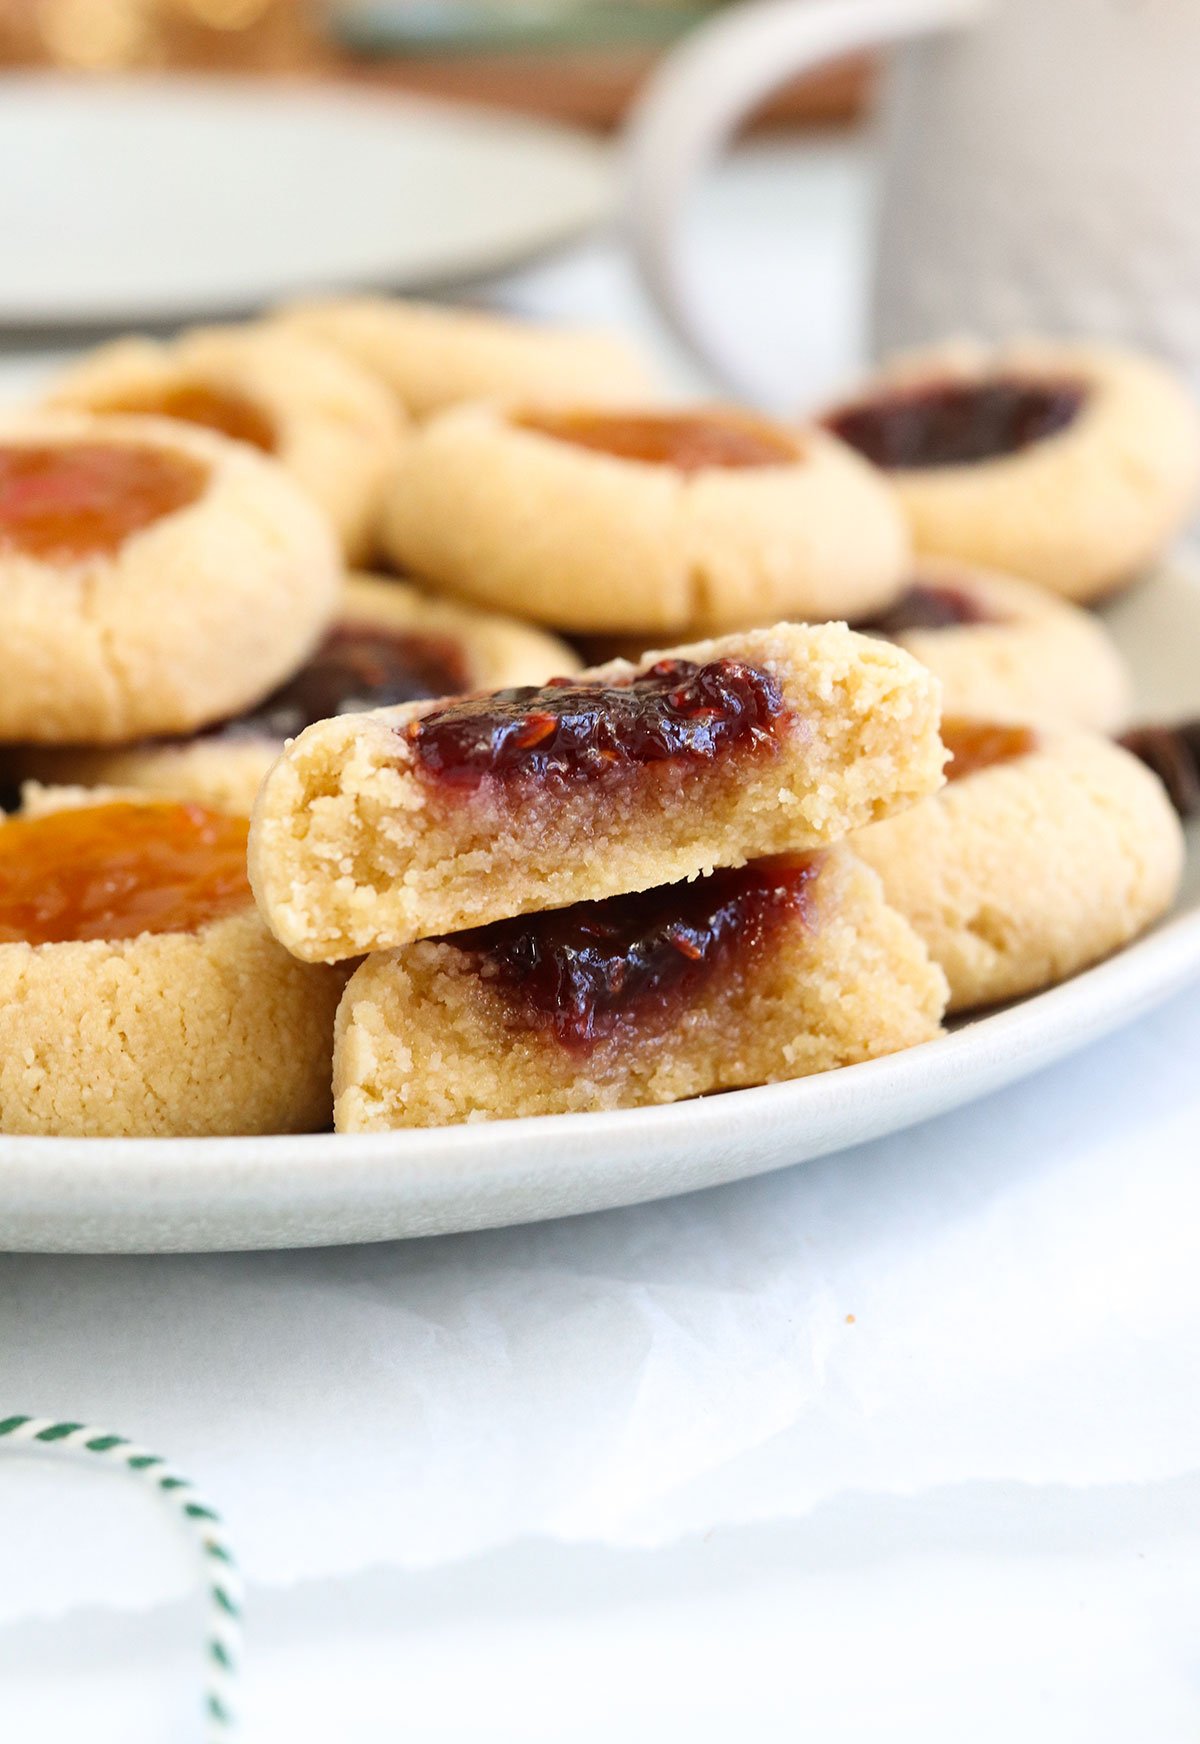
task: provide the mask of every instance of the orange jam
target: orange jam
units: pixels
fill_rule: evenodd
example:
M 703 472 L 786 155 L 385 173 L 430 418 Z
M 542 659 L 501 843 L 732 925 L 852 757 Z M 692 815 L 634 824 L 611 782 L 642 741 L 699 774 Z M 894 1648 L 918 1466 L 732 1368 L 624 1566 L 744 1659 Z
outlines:
M 515 419 L 519 427 L 624 460 L 668 466 L 686 474 L 712 468 L 743 469 L 794 464 L 804 456 L 800 440 L 788 430 L 735 408 L 707 408 L 688 413 L 627 413 L 580 410 L 525 412 Z
M 105 403 L 103 411 L 163 416 L 203 427 L 269 452 L 276 448 L 277 434 L 272 420 L 254 400 L 236 390 L 198 382 L 181 382 L 143 395 L 131 394 Z
M 1003 725 L 958 718 L 948 718 L 942 722 L 941 736 L 952 757 L 945 771 L 947 780 L 954 781 L 996 764 L 1017 759 L 1033 752 L 1037 747 L 1037 737 L 1031 728 L 1017 725 Z
M 53 444 L 0 444 L 0 549 L 54 562 L 69 562 L 116 551 L 128 536 L 198 500 L 207 483 L 208 468 L 191 457 L 153 446 L 90 441 Z
M 193 804 L 116 802 L 97 806 L 72 808 L 38 817 L 16 817 L 0 826 L 0 942 L 24 941 L 35 945 L 72 940 L 120 940 L 146 933 L 191 932 L 245 908 L 253 902 L 246 871 L 247 822 Z

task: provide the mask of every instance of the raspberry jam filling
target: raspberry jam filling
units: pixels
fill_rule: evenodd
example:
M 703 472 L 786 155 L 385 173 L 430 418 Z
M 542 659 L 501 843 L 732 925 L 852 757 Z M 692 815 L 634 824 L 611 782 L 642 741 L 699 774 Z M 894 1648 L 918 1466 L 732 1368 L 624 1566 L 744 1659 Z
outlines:
M 196 382 L 181 382 L 175 385 L 142 394 L 132 393 L 104 403 L 104 411 L 161 416 L 203 427 L 272 453 L 277 445 L 277 434 L 273 421 L 253 399 L 233 389 Z
M 768 672 L 732 658 L 703 664 L 665 659 L 626 683 L 599 685 L 558 678 L 545 686 L 510 689 L 449 704 L 407 724 L 403 732 L 424 772 L 442 783 L 476 787 L 486 778 L 570 782 L 622 777 L 641 767 L 666 761 L 702 766 L 735 749 L 772 748 L 785 711 L 780 687 Z
M 677 414 L 622 413 L 592 411 L 526 412 L 515 420 L 519 427 L 619 459 L 671 467 L 685 474 L 712 468 L 739 469 L 796 464 L 804 454 L 799 438 L 778 425 L 731 408 L 717 408 Z
M 198 500 L 208 482 L 208 468 L 189 456 L 150 446 L 92 441 L 36 445 L 0 445 L 0 549 L 60 564 L 115 552 L 127 537 Z
M 504 997 L 518 1026 L 547 1032 L 569 1051 L 584 1052 L 624 1027 L 666 1013 L 693 997 L 717 970 L 734 962 L 741 966 L 762 952 L 777 925 L 796 914 L 810 928 L 815 925 L 814 889 L 823 856 L 817 854 L 757 862 L 735 870 L 720 870 L 700 879 L 499 922 L 443 940 L 471 956 L 476 972 Z
M 907 387 L 836 410 L 825 418 L 826 427 L 880 468 L 895 470 L 965 465 L 1012 455 L 1067 428 L 1080 413 L 1087 396 L 1085 386 L 1073 381 L 1040 381 L 998 377 L 984 382 L 932 381 Z
M 1160 778 L 1174 808 L 1181 818 L 1190 819 L 1200 814 L 1200 718 L 1174 726 L 1145 726 L 1132 729 L 1119 738 L 1118 743 L 1137 757 Z
M 998 623 L 1003 621 L 968 593 L 952 586 L 917 582 L 885 613 L 858 627 L 865 632 L 887 637 L 895 637 L 910 631 L 933 630 Z
M 0 942 L 24 941 L 35 945 L 75 940 L 122 940 L 144 933 L 189 932 L 248 907 L 253 902 L 246 871 L 247 822 L 189 803 L 118 803 L 69 809 L 33 818 L 17 817 L 0 825 Z
M 222 738 L 292 738 L 314 722 L 341 714 L 458 694 L 469 687 L 469 673 L 462 645 L 453 639 L 351 624 L 335 626 L 304 668 L 251 711 L 216 729 Z
M 952 757 L 945 770 L 947 781 L 955 781 L 997 764 L 1012 761 L 1029 754 L 1038 748 L 1037 734 L 1028 727 L 950 718 L 942 722 L 941 736 Z

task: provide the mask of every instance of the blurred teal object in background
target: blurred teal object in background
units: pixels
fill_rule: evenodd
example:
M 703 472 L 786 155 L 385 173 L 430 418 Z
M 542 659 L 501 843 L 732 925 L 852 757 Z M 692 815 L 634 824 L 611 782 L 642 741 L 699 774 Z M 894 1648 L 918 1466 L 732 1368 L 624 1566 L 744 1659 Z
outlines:
M 333 32 L 347 48 L 370 54 L 437 55 L 665 44 L 713 12 L 719 0 L 554 0 L 345 0 L 330 18 Z

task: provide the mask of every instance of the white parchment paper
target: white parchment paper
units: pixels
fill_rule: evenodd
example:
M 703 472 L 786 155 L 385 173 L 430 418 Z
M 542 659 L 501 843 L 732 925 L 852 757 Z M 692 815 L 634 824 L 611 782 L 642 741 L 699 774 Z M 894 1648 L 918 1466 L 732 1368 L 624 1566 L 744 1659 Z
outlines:
M 186 1259 L 0 1259 L 0 1408 L 97 1420 L 167 1452 L 222 1504 L 251 1581 L 276 1586 L 379 1566 L 430 1568 L 529 1538 L 620 1546 L 665 1545 L 725 1524 L 796 1520 L 841 1497 L 907 1494 L 988 1480 L 1073 1486 L 1132 1484 L 1200 1470 L 1200 1072 L 1200 994 L 1187 995 L 1103 1045 L 1023 1085 L 906 1134 L 769 1178 L 673 1202 L 531 1228 L 357 1250 Z M 192 1571 L 169 1521 L 119 1475 L 9 1454 L 0 1456 L 0 1536 L 10 1577 L 0 1584 L 0 1622 L 91 1603 L 140 1607 L 187 1592 Z

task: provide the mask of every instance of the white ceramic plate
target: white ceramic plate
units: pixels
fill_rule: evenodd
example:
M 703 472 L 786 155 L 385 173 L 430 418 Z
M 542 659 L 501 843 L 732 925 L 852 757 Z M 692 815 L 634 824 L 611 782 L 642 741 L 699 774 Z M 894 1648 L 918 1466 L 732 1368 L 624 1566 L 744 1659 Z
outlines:
M 0 1138 L 0 1247 L 41 1251 L 165 1251 L 302 1246 L 387 1239 L 496 1226 L 633 1203 L 726 1182 L 806 1160 L 900 1129 L 1035 1072 L 1147 1010 L 1200 973 L 1200 828 L 1194 828 L 1187 882 L 1175 914 L 1144 939 L 1068 984 L 963 1027 L 944 1039 L 893 1057 L 804 1080 L 659 1109 L 536 1119 L 392 1135 L 208 1140 L 75 1140 Z M 1193 711 L 1200 696 L 1200 559 L 1177 563 L 1110 611 L 1112 625 L 1133 664 L 1145 716 L 1162 718 Z
M 53 76 L 0 78 L 0 325 L 41 328 L 79 324 L 153 322 L 248 312 L 289 295 L 322 288 L 381 287 L 412 291 L 498 272 L 581 233 L 613 210 L 609 157 L 602 144 L 572 130 L 481 110 L 371 92 L 218 80 L 73 81 Z

